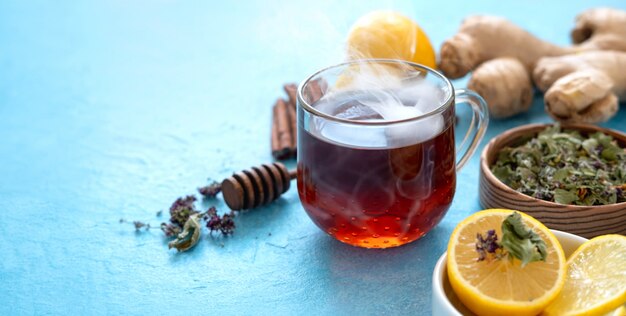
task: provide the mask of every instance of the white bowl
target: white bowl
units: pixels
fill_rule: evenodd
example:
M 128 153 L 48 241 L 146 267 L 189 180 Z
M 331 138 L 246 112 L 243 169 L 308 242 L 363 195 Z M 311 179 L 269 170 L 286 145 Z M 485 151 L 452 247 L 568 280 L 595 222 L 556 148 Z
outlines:
M 463 305 L 453 291 L 448 280 L 446 265 L 447 257 L 445 252 L 440 258 L 435 266 L 433 274 L 432 303 L 432 315 L 442 316 L 453 315 L 475 315 Z M 555 230 L 552 231 L 560 243 L 567 257 L 571 254 L 583 243 L 588 240 L 582 237 L 568 233 Z

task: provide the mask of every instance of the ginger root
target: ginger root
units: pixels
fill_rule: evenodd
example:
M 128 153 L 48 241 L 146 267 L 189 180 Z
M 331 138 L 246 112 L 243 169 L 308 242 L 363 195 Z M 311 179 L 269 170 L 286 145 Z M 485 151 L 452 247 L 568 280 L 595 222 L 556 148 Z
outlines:
M 478 92 L 484 98 L 488 105 L 490 111 L 490 115 L 496 118 L 503 118 L 527 111 L 531 104 L 533 93 L 533 88 L 529 74 L 522 63 L 517 58 L 497 58 L 484 63 L 474 70 L 473 74 L 468 83 L 468 88 Z
M 503 18 L 491 16 L 471 16 L 464 20 L 457 34 L 443 43 L 441 47 L 439 68 L 443 71 L 446 76 L 453 79 L 462 77 L 482 63 L 489 60 L 500 57 L 510 57 L 518 59 L 530 72 L 538 59 L 545 56 L 557 56 L 574 52 L 574 48 L 561 47 L 542 40 L 509 21 Z
M 570 122 L 599 123 L 605 121 L 614 116 L 618 109 L 618 99 L 626 100 L 626 52 L 608 51 L 590 51 L 577 54 L 557 57 L 547 57 L 539 60 L 533 72 L 533 77 L 539 89 L 546 92 L 544 97 L 546 110 L 554 119 Z
M 610 8 L 593 8 L 585 11 L 577 16 L 575 26 L 571 33 L 572 43 L 579 44 L 586 50 L 615 50 L 626 51 L 626 12 Z
M 467 86 L 485 98 L 492 116 L 499 118 L 505 118 L 525 111 L 529 108 L 532 101 L 532 85 L 530 74 L 537 60 L 544 56 L 556 56 L 575 52 L 573 48 L 561 47 L 542 40 L 538 38 L 504 18 L 489 16 L 473 16 L 464 20 L 457 34 L 443 43 L 441 48 L 439 68 L 450 78 L 459 78 L 474 70 Z
M 532 88 L 531 74 L 539 59 L 546 57 L 556 57 L 585 51 L 606 50 L 617 50 L 626 51 L 626 12 L 607 8 L 599 8 L 585 11 L 578 16 L 572 35 L 573 40 L 576 45 L 564 47 L 552 44 L 542 40 L 505 19 L 491 16 L 475 16 L 467 18 L 462 24 L 457 34 L 445 41 L 441 47 L 439 67 L 448 78 L 459 78 L 474 70 L 468 86 L 486 98 L 492 116 L 501 118 L 514 115 L 526 111 L 532 101 Z M 550 85 L 558 79 L 571 72 L 565 71 L 560 75 L 555 72 L 551 73 Z M 518 60 L 516 64 L 511 59 Z

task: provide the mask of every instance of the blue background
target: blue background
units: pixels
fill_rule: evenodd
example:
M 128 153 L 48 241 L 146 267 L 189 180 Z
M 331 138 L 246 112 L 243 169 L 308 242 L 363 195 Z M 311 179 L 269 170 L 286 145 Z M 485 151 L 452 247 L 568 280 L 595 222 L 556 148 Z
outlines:
M 211 314 L 215 315 L 272 314 L 430 314 L 431 272 L 437 259 L 444 251 L 454 225 L 478 209 L 478 154 L 459 174 L 456 199 L 444 221 L 421 240 L 403 247 L 385 250 L 358 249 L 336 242 L 316 228 L 300 207 L 295 186 L 273 205 L 241 214 L 236 218 L 237 230 L 232 238 L 206 237 L 191 252 L 179 254 L 168 249 L 159 229 L 137 234 L 131 225 L 118 223 L 118 219 L 143 220 L 157 225 L 168 217 L 157 218 L 156 211 L 166 210 L 174 199 L 207 183 L 207 177 L 222 179 L 234 171 L 271 160 L 269 144 L 270 109 L 285 82 L 298 81 L 319 68 L 342 61 L 343 45 L 348 28 L 360 16 L 374 9 L 395 9 L 419 21 L 436 47 L 453 34 L 466 15 L 480 13 L 502 15 L 550 41 L 565 45 L 576 14 L 599 3 L 587 1 L 544 1 L 540 3 L 489 1 L 370 1 L 338 2 L 316 1 L 260 1 L 212 3 L 208 1 L 95 1 L 0 1 L 0 314 L 37 314 Z M 504 121 L 493 121 L 483 142 L 509 128 L 531 122 L 548 122 L 538 95 L 531 111 Z M 626 130 L 626 109 L 622 108 L 619 115 L 603 126 Z M 626 8 L 624 1 L 606 1 L 601 4 Z M 203 203 L 203 208 L 215 203 L 222 212 L 227 207 L 220 201 Z M 465 79 L 453 82 L 457 88 L 465 87 Z

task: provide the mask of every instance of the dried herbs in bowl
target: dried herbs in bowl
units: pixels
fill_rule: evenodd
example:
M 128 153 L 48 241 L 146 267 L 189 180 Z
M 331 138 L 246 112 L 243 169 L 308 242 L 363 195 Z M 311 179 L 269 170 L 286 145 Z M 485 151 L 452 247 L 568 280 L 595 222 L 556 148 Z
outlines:
M 599 132 L 585 134 L 575 130 L 562 129 L 559 123 L 546 128 L 534 137 L 516 146 L 504 147 L 498 154 L 496 162 L 491 167 L 492 173 L 506 185 L 519 192 L 535 198 L 562 204 L 583 205 L 605 205 L 626 202 L 626 150 L 620 146 L 612 136 Z

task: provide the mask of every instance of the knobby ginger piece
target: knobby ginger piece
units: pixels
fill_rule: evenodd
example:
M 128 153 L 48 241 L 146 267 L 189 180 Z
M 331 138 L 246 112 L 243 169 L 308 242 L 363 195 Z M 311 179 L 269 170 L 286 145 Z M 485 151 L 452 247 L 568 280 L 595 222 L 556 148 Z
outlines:
M 613 85 L 612 80 L 602 72 L 592 69 L 584 69 L 584 70 L 573 72 L 557 80 L 545 95 L 545 106 L 548 113 L 553 117 L 558 120 L 570 122 L 595 123 L 606 121 L 615 115 L 618 109 L 618 100 L 615 94 L 611 92 Z
M 605 73 L 614 83 L 613 88 L 618 97 L 626 100 L 626 52 L 608 51 L 591 51 L 575 54 L 556 57 L 547 57 L 539 60 L 533 72 L 533 79 L 539 89 L 545 92 L 549 88 L 560 78 L 570 73 L 588 68 L 595 69 Z
M 531 79 L 529 73 L 518 59 L 510 58 L 496 58 L 482 64 L 474 70 L 469 82 L 468 83 L 468 88 L 475 91 L 483 97 L 487 103 L 489 109 L 490 115 L 496 118 L 506 118 L 527 111 L 531 104 L 533 95 L 533 89 Z
M 619 100 L 626 100 L 626 53 L 614 51 L 592 51 L 567 56 L 544 58 L 539 61 L 533 73 L 534 80 L 541 90 L 546 90 L 545 99 L 546 111 L 557 120 L 572 122 L 598 123 L 608 120 L 617 113 Z
M 626 11 L 603 7 L 589 9 L 583 12 L 576 17 L 576 23 L 574 28 L 571 33 L 571 37 L 573 42 L 580 45 L 582 50 L 599 49 L 626 51 Z
M 483 62 L 500 57 L 510 57 L 518 59 L 530 72 L 538 59 L 545 56 L 555 56 L 575 52 L 572 47 L 561 47 L 540 39 L 504 18 L 492 16 L 471 16 L 464 20 L 457 34 L 444 42 L 441 48 L 441 53 L 439 67 L 449 78 L 458 78 L 463 76 Z

